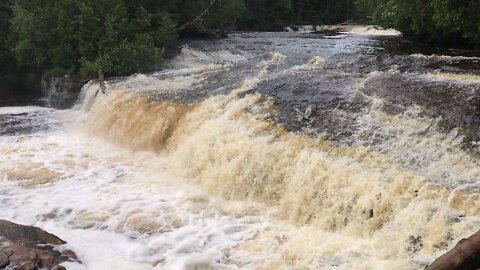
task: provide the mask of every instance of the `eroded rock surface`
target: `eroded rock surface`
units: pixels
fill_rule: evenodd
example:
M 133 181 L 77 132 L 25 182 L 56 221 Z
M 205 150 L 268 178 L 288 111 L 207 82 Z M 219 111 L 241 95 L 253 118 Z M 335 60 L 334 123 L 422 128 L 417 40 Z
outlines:
M 0 220 L 0 269 L 34 270 L 35 269 L 50 269 L 55 270 L 66 269 L 59 264 L 68 261 L 72 262 L 78 260 L 74 252 L 67 250 L 60 251 L 60 246 L 66 244 L 66 242 L 52 234 L 44 231 L 37 227 L 20 225 L 4 220 Z
M 43 92 L 47 95 L 49 105 L 54 108 L 59 109 L 67 109 L 72 107 L 77 100 L 80 93 L 81 89 L 85 82 L 73 77 L 67 76 L 62 77 L 53 77 L 44 79 L 42 83 Z

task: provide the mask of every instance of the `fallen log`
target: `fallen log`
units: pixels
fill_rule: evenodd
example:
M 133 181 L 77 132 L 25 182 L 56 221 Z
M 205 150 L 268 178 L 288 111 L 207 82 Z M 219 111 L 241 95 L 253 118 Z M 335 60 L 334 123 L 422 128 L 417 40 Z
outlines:
M 425 270 L 455 270 L 466 269 L 470 270 L 475 269 L 480 269 L 480 230 L 468 238 L 460 240 L 455 247 L 443 255 L 438 258 L 430 265 L 425 268 Z

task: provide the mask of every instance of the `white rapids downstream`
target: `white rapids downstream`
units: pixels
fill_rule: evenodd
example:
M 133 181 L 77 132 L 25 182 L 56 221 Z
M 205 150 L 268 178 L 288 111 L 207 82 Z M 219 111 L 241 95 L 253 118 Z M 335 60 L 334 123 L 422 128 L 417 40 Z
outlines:
M 459 240 L 480 229 L 480 173 L 478 141 L 463 128 L 445 128 L 444 118 L 430 114 L 428 105 L 413 102 L 393 111 L 388 96 L 367 92 L 368 85 L 383 78 L 404 76 L 427 84 L 456 85 L 471 95 L 478 95 L 478 75 L 452 76 L 426 69 L 404 70 L 396 62 L 374 71 L 360 67 L 347 54 L 358 55 L 376 41 L 373 36 L 348 33 L 332 36 L 303 38 L 297 33 L 236 34 L 206 51 L 202 42 L 193 47 L 185 46 L 177 57 L 166 63 L 163 71 L 146 75 L 140 74 L 108 81 L 106 94 L 98 93 L 98 83 L 90 82 L 84 87 L 78 104 L 72 109 L 63 111 L 38 107 L 0 107 L 0 219 L 37 226 L 54 234 L 68 242 L 65 247 L 74 251 L 83 263 L 64 263 L 68 269 L 174 269 L 181 270 L 226 269 L 422 269 Z M 282 91 L 282 87 L 302 83 L 315 91 L 306 103 L 282 103 L 300 90 Z M 404 58 L 414 64 L 420 61 L 462 61 L 451 56 L 408 54 Z M 313 97 L 328 87 L 347 90 L 338 95 L 326 90 L 315 104 Z M 340 98 L 351 105 L 328 107 Z M 305 51 L 288 53 L 294 42 Z M 270 87 L 272 95 L 261 92 Z M 324 50 L 316 42 L 325 42 Z M 353 129 L 342 128 L 345 122 Z M 283 107 L 290 110 L 287 118 Z

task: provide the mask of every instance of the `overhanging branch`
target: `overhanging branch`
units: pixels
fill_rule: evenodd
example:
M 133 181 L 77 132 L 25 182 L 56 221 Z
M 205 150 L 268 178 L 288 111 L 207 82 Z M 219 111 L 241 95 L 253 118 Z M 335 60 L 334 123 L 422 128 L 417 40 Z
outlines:
M 177 31 L 180 32 L 191 26 L 201 19 L 201 18 L 207 14 L 209 10 L 213 5 L 216 1 L 217 0 L 211 0 L 210 4 L 209 4 L 205 10 L 191 21 L 188 22 L 184 24 L 177 28 Z

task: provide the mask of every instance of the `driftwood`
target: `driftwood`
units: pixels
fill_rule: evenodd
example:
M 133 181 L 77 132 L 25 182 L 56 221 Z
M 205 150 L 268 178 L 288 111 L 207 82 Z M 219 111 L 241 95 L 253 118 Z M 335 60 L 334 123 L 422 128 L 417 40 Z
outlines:
M 456 246 L 451 250 L 446 253 L 434 261 L 431 265 L 426 267 L 425 270 L 453 270 L 466 269 L 471 270 L 476 269 L 480 269 L 480 230 L 468 238 L 460 240 Z
M 211 0 L 210 4 L 209 4 L 205 10 L 191 21 L 188 22 L 184 24 L 177 28 L 177 31 L 180 32 L 191 26 L 201 19 L 201 18 L 207 14 L 209 10 L 213 5 L 216 1 L 217 0 Z

